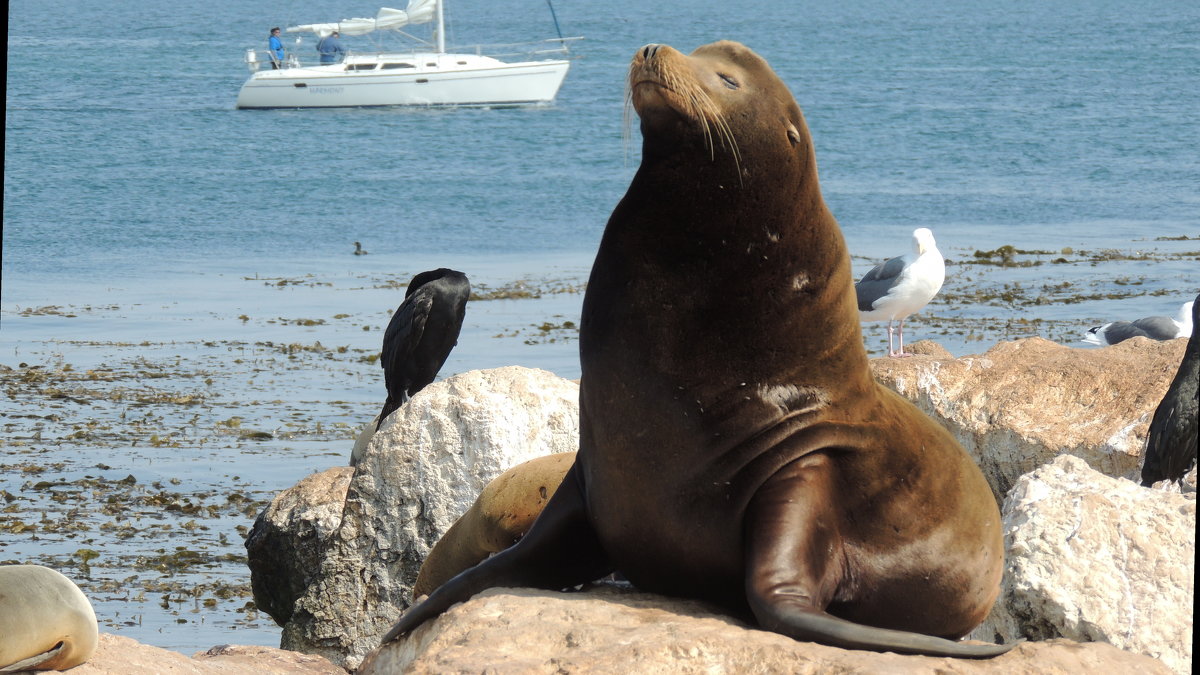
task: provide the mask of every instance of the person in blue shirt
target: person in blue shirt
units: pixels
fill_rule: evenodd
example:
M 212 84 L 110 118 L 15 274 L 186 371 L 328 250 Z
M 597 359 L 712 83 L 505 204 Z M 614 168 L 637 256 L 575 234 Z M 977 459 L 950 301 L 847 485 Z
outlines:
M 279 36 L 281 31 L 280 27 L 275 27 L 270 30 L 269 45 L 269 52 L 273 69 L 281 69 L 284 61 L 284 51 L 282 42 Z
M 320 63 L 325 64 L 336 63 L 344 56 L 345 52 L 339 41 L 340 34 L 335 30 L 328 36 L 324 37 L 317 43 L 316 48 L 320 55 Z

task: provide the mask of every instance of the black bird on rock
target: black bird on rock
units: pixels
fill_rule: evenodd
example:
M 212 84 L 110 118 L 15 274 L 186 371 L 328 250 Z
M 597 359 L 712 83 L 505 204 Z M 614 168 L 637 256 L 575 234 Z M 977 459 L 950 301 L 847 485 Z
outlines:
M 380 362 L 384 370 L 387 395 L 376 429 L 380 427 L 385 418 L 423 388 L 434 380 L 457 341 L 465 315 L 465 306 L 470 293 L 470 284 L 464 273 L 444 268 L 418 273 L 409 284 L 404 300 L 392 317 L 384 335 Z
M 1141 473 L 1142 485 L 1146 487 L 1163 480 L 1179 481 L 1197 461 L 1198 419 L 1198 389 L 1200 385 L 1200 335 L 1193 329 L 1180 366 L 1167 392 L 1155 413 L 1149 428 L 1147 448 Z M 1200 295 L 1192 305 L 1191 311 L 1193 328 L 1200 323 Z

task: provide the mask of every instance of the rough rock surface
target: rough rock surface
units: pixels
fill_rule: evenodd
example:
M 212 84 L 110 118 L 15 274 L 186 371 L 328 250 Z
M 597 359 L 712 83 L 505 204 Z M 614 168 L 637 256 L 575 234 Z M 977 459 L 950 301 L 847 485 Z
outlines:
M 1063 453 L 1079 457 L 1104 475 L 1137 479 L 1150 419 L 1167 390 L 1181 360 L 1187 340 L 1155 341 L 1137 337 L 1103 349 L 1070 348 L 1038 337 L 997 344 L 981 356 L 953 357 L 938 345 L 923 341 L 910 347 L 920 355 L 905 359 L 877 358 L 870 363 L 877 380 L 909 399 L 949 430 L 981 466 L 999 504 L 1017 479 Z
M 342 666 L 355 667 L 408 603 L 417 571 L 430 548 L 494 476 L 525 459 L 578 448 L 577 385 L 546 372 L 515 368 L 467 373 L 430 386 L 389 419 L 365 449 L 347 489 L 341 525 L 321 544 L 318 569 L 303 585 L 283 634 L 283 647 L 321 654 Z M 988 640 L 1061 637 L 1103 641 L 1166 660 L 1177 670 L 1190 664 L 1192 581 L 1195 526 L 1194 495 L 1171 495 L 1088 472 L 1081 461 L 1066 458 L 1044 469 L 1052 478 L 1023 483 L 1004 512 L 1011 567 L 998 609 L 976 635 Z M 998 501 L 1021 476 L 1064 455 L 1077 457 L 1104 474 L 1136 479 L 1148 423 L 1182 356 L 1185 341 L 1155 342 L 1139 338 L 1103 349 L 1073 349 L 1035 338 L 998 345 L 983 355 L 956 359 L 932 342 L 917 343 L 912 359 L 873 359 L 874 374 L 949 428 L 983 467 Z M 461 637 L 446 637 L 473 646 L 460 669 L 478 670 L 490 648 L 513 651 L 495 655 L 517 671 L 540 672 L 546 662 L 584 671 L 575 660 L 583 629 L 572 625 L 541 656 L 525 655 L 526 638 L 497 634 L 491 629 L 540 604 L 477 616 L 473 628 L 465 618 Z M 673 673 L 749 662 L 742 637 L 710 643 L 670 633 L 638 645 L 635 653 Z M 1073 672 L 1133 657 L 1107 646 L 1057 641 L 1022 645 L 998 672 Z M 828 657 L 811 647 L 778 663 L 778 671 L 803 672 L 792 661 L 811 669 L 862 672 L 894 669 L 877 658 L 897 658 L 901 672 L 954 672 L 966 662 L 873 655 Z M 425 648 L 447 632 L 440 628 L 388 649 L 384 658 L 420 651 L 417 671 L 456 671 L 457 646 Z M 613 618 L 609 637 L 595 639 L 595 649 L 632 644 L 618 629 L 639 630 L 666 619 L 642 613 Z M 585 669 L 626 670 L 631 662 L 603 654 Z M 606 611 L 572 605 L 574 621 L 591 625 Z M 311 489 L 282 510 L 303 511 L 318 502 Z M 737 626 L 731 619 L 708 617 L 725 625 Z M 675 601 L 654 598 L 655 608 Z M 1096 579 L 1107 587 L 1095 594 Z
M 189 658 L 180 653 L 143 644 L 123 636 L 101 633 L 97 651 L 87 662 L 66 671 L 43 671 L 48 672 L 64 672 L 70 675 L 247 675 L 251 673 L 265 675 L 345 675 L 345 671 L 319 656 L 287 651 L 271 647 L 222 645 L 196 654 Z
M 1143 488 L 1131 481 L 1103 476 L 1076 457 L 1063 456 L 1018 480 L 1002 507 L 1007 561 L 1002 593 L 991 615 L 972 636 L 987 641 L 1064 637 L 1081 641 L 1102 641 L 1130 651 L 1155 656 L 1177 672 L 1190 674 L 1193 627 L 1196 521 L 1196 494 L 1184 495 Z
M 336 467 L 306 477 L 292 487 L 278 494 L 256 520 L 245 542 L 255 604 L 282 626 L 290 620 L 294 601 L 304 592 L 319 567 L 331 535 L 340 525 L 345 498 L 353 472 L 351 467 Z
M 546 371 L 517 367 L 463 373 L 428 386 L 386 420 L 356 465 L 346 496 L 339 529 L 331 535 L 315 573 L 295 602 L 290 621 L 284 626 L 281 647 L 319 654 L 342 666 L 354 668 L 408 605 L 419 568 L 434 543 L 474 501 L 487 482 L 515 464 L 544 455 L 578 450 L 578 385 Z
M 854 651 L 791 640 L 785 636 L 750 628 L 699 603 L 603 586 L 579 593 L 558 593 L 525 589 L 491 589 L 417 629 L 412 635 L 385 646 L 370 656 L 359 675 L 379 675 L 395 673 L 636 673 L 643 674 L 734 673 L 919 673 L 1070 674 L 1104 672 L 1170 673 L 1169 669 L 1150 657 L 1128 653 L 1103 643 L 1081 644 L 1063 640 L 1020 644 L 1008 654 L 989 660 L 964 660 Z

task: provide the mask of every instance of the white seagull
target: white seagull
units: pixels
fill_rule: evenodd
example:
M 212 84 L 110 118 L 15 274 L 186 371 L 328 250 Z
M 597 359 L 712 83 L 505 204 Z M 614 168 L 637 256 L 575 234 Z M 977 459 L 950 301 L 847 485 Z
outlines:
M 921 309 L 936 296 L 943 284 L 945 275 L 944 259 L 937 247 L 931 229 L 919 228 L 913 231 L 911 252 L 890 259 L 872 268 L 855 286 L 861 321 L 888 321 L 889 357 L 908 357 L 903 348 L 903 325 L 905 318 Z M 899 351 L 893 350 L 893 324 L 899 322 Z
M 1162 341 L 1182 337 L 1191 337 L 1193 329 L 1192 314 L 1193 300 L 1182 305 L 1177 318 L 1173 319 L 1163 315 L 1146 317 L 1132 321 L 1116 321 L 1092 327 L 1083 335 L 1082 342 L 1103 346 L 1113 345 L 1133 337 L 1140 336 Z

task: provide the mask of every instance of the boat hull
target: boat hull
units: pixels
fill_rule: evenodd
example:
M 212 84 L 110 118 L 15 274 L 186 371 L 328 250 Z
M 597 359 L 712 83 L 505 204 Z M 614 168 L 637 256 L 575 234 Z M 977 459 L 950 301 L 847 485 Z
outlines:
M 300 67 L 254 73 L 239 92 L 236 107 L 246 109 L 354 107 L 375 106 L 509 106 L 542 104 L 552 102 L 568 71 L 570 61 L 562 60 L 542 61 L 492 65 L 488 67 L 430 71 L 416 69 L 401 71 L 364 71 L 342 70 L 340 66 Z

